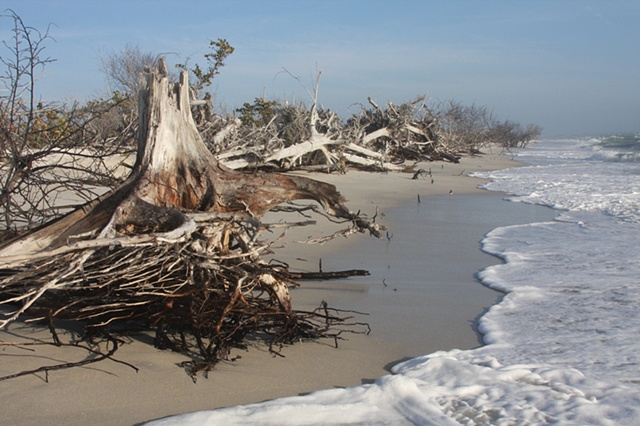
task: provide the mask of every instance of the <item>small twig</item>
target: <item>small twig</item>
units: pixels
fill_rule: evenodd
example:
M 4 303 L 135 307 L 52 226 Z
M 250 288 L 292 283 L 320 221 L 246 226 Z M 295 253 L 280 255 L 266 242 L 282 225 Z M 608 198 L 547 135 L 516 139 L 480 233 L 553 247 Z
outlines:
M 47 345 L 80 348 L 85 350 L 92 354 L 97 355 L 97 358 L 88 358 L 81 361 L 64 363 L 48 366 L 44 366 L 31 370 L 27 370 L 17 373 L 0 377 L 0 381 L 3 381 L 15 378 L 45 372 L 45 380 L 48 384 L 48 372 L 53 371 L 82 366 L 98 362 L 107 359 L 117 363 L 125 365 L 138 372 L 138 368 L 129 363 L 116 359 L 112 357 L 118 348 L 117 340 L 113 338 L 107 338 L 114 346 L 106 353 L 101 352 L 84 345 L 67 343 L 32 342 L 22 343 L 0 343 L 0 345 L 7 346 L 20 346 Z

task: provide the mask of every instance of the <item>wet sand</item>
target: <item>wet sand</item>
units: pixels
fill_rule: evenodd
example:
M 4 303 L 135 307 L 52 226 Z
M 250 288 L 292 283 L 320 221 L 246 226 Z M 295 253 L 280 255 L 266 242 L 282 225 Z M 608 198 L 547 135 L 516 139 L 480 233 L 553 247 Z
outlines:
M 178 354 L 155 350 L 143 336 L 137 336 L 118 350 L 116 357 L 140 368 L 137 373 L 128 367 L 108 360 L 82 368 L 50 372 L 46 383 L 44 375 L 38 374 L 0 382 L 1 424 L 27 424 L 44 423 L 52 425 L 109 424 L 134 424 L 175 414 L 260 401 L 333 387 L 358 385 L 388 373 L 388 368 L 399 360 L 440 350 L 473 348 L 481 344 L 473 325 L 478 316 L 501 296 L 474 281 L 475 272 L 499 260 L 480 252 L 479 242 L 484 234 L 497 226 L 551 219 L 552 210 L 502 201 L 503 196 L 476 189 L 483 181 L 465 176 L 472 171 L 505 168 L 516 164 L 503 157 L 487 156 L 463 159 L 460 164 L 438 163 L 424 164 L 422 168 L 431 169 L 434 182 L 427 176 L 412 181 L 410 174 L 376 174 L 351 171 L 345 175 L 312 175 L 317 179 L 334 183 L 347 199 L 350 209 L 364 212 L 389 228 L 389 235 L 379 240 L 367 235 L 357 235 L 333 240 L 323 245 L 312 245 L 294 242 L 309 236 L 327 235 L 344 226 L 320 220 L 317 226 L 291 229 L 285 238 L 286 244 L 275 243 L 273 257 L 289 263 L 292 270 L 316 271 L 321 258 L 324 271 L 359 268 L 370 270 L 371 276 L 332 281 L 304 281 L 292 293 L 294 309 L 312 309 L 325 299 L 332 307 L 368 313 L 354 318 L 371 324 L 371 335 L 347 335 L 336 350 L 332 341 L 304 342 L 284 348 L 282 357 L 274 357 L 262 346 L 231 354 L 242 357 L 234 362 L 221 363 L 209 376 L 194 383 L 177 364 L 186 359 Z M 82 358 L 85 354 L 40 346 L 32 352 L 16 348 L 5 349 L 0 354 L 0 376 L 50 363 Z M 16 341 L 20 335 L 49 336 L 46 331 L 18 323 L 0 334 L 1 341 Z M 264 222 L 283 220 L 280 216 L 266 216 Z

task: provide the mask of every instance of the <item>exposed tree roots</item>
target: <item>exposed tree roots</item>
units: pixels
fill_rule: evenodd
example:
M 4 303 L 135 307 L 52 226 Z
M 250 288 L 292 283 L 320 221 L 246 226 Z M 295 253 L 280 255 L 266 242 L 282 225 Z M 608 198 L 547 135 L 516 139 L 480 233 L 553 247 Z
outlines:
M 87 357 L 83 360 L 72 362 L 64 362 L 57 364 L 42 366 L 34 369 L 21 371 L 16 373 L 0 377 L 0 381 L 3 381 L 29 375 L 36 375 L 44 372 L 44 382 L 49 382 L 49 372 L 71 368 L 84 366 L 106 360 L 110 360 L 117 363 L 125 365 L 137 372 L 138 368 L 129 363 L 113 358 L 121 342 L 116 338 L 112 336 L 106 335 L 103 338 L 106 343 L 106 350 L 102 351 L 94 344 L 84 344 L 80 342 L 64 343 L 60 341 L 54 328 L 51 329 L 54 342 L 43 342 L 39 341 L 23 342 L 0 342 L 0 347 L 4 349 L 9 346 L 31 351 L 33 347 L 44 346 L 50 346 L 76 348 L 87 353 Z
M 144 239 L 140 244 L 124 245 L 116 244 L 66 253 L 13 268 L 0 270 L 0 304 L 28 307 L 29 321 L 42 321 L 50 325 L 54 344 L 60 344 L 53 326 L 54 320 L 73 320 L 83 323 L 85 337 L 108 336 L 112 344 L 111 349 L 94 360 L 110 359 L 117 348 L 115 336 L 135 330 L 150 330 L 155 333 L 154 345 L 185 354 L 192 359 L 182 365 L 195 378 L 198 372 L 207 372 L 220 360 L 231 360 L 230 351 L 234 348 L 246 348 L 249 342 L 264 342 L 272 353 L 279 354 L 282 346 L 304 339 L 331 338 L 337 342 L 343 332 L 368 333 L 366 324 L 354 322 L 345 313 L 330 308 L 324 303 L 314 311 L 296 311 L 291 308 L 289 288 L 297 285 L 292 279 L 304 279 L 306 274 L 291 272 L 282 264 L 270 265 L 260 259 L 260 254 L 270 249 L 256 239 L 262 225 L 256 221 L 214 218 L 207 222 L 201 222 L 189 238 L 172 242 Z M 319 273 L 307 278 L 328 278 L 367 274 L 365 270 Z M 50 370 L 54 367 L 43 367 L 24 374 Z M 5 313 L 3 321 L 7 322 L 15 312 Z

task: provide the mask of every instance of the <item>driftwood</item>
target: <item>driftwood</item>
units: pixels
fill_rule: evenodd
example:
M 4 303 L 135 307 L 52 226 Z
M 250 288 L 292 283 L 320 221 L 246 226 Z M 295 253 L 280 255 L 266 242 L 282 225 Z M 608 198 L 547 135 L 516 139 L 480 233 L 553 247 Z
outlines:
M 289 272 L 285 274 L 289 278 L 299 280 L 330 280 L 340 278 L 344 278 L 356 276 L 367 276 L 371 274 L 366 270 L 362 270 L 357 269 L 353 270 L 336 271 L 324 272 L 321 271 L 317 272 Z
M 373 170 L 405 170 L 411 166 L 405 165 L 407 161 L 430 161 L 439 160 L 458 162 L 460 157 L 456 151 L 444 145 L 438 135 L 438 120 L 434 113 L 426 107 L 423 98 L 398 106 L 388 103 L 384 109 L 369 97 L 370 109 L 362 108 L 361 114 L 351 117 L 344 126 L 337 115 L 329 111 L 318 111 L 318 87 L 316 86 L 310 111 L 302 106 L 296 107 L 288 106 L 274 110 L 275 116 L 260 130 L 240 125 L 234 120 L 221 127 L 213 143 L 218 160 L 232 169 L 274 169 L 281 170 L 304 169 L 331 171 L 343 171 L 348 167 Z
M 209 368 L 219 360 L 227 357 L 230 348 L 243 345 L 246 335 L 264 336 L 273 351 L 282 344 L 304 337 L 338 336 L 340 332 L 329 331 L 343 318 L 325 306 L 314 312 L 299 313 L 292 309 L 289 287 L 295 284 L 281 267 L 272 267 L 262 261 L 260 255 L 270 249 L 258 240 L 259 232 L 266 227 L 258 221 L 262 215 L 277 205 L 290 200 L 307 199 L 316 201 L 331 215 L 346 220 L 354 229 L 380 236 L 380 228 L 347 208 L 342 197 L 333 185 L 301 177 L 267 173 L 247 174 L 232 170 L 219 162 L 206 147 L 197 130 L 191 114 L 188 75 L 183 72 L 178 83 L 170 85 L 164 60 L 160 60 L 157 68 L 146 73 L 146 88 L 141 91 L 138 150 L 131 176 L 118 188 L 64 216 L 0 247 L 0 307 L 11 308 L 0 312 L 0 328 L 26 315 L 51 324 L 57 319 L 83 320 L 86 329 L 94 334 L 120 330 L 135 325 L 155 330 L 157 346 L 189 353 L 194 359 L 190 372 Z M 322 147 L 323 138 L 312 132 L 311 143 Z

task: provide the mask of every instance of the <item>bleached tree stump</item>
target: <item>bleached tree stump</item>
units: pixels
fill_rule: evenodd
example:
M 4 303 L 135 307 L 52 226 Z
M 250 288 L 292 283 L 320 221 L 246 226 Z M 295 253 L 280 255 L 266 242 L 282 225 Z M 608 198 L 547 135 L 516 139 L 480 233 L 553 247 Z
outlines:
M 219 163 L 203 143 L 191 115 L 188 75 L 184 70 L 178 83 L 170 84 L 165 61 L 161 58 L 156 68 L 146 74 L 146 84 L 140 95 L 140 121 L 137 157 L 130 176 L 120 187 L 61 218 L 0 247 L 0 306 L 17 306 L 13 311 L 0 311 L 0 329 L 27 312 L 50 322 L 57 318 L 82 320 L 95 329 L 123 320 L 139 320 L 156 329 L 164 343 L 170 332 L 183 333 L 186 329 L 196 337 L 202 358 L 214 361 L 223 356 L 229 345 L 248 332 L 239 330 L 272 330 L 274 321 L 286 330 L 273 336 L 278 343 L 306 333 L 312 336 L 314 327 L 295 328 L 306 321 L 293 316 L 288 288 L 291 283 L 285 275 L 261 262 L 259 254 L 266 249 L 257 243 L 255 236 L 260 227 L 258 219 L 277 204 L 296 199 L 316 200 L 331 215 L 351 221 L 358 230 L 367 230 L 379 237 L 378 227 L 348 210 L 335 186 L 306 178 L 276 174 L 247 174 L 232 170 Z
M 272 207 L 283 202 L 299 199 L 316 200 L 333 216 L 359 221 L 358 217 L 346 208 L 342 197 L 333 185 L 301 177 L 272 174 L 246 174 L 232 170 L 219 163 L 206 147 L 199 135 L 190 112 L 188 73 L 183 70 L 178 84 L 170 84 L 164 59 L 160 59 L 157 68 L 146 75 L 147 83 L 141 94 L 139 143 L 136 161 L 131 175 L 119 188 L 48 225 L 0 248 L 0 257 L 14 255 L 26 255 L 58 247 L 72 240 L 76 241 L 97 235 L 112 236 L 115 229 L 136 228 L 166 231 L 180 226 L 186 219 L 184 212 L 193 211 L 240 212 L 258 218 Z M 370 227 L 369 231 L 376 232 L 375 227 Z M 366 228 L 366 222 L 359 223 Z

